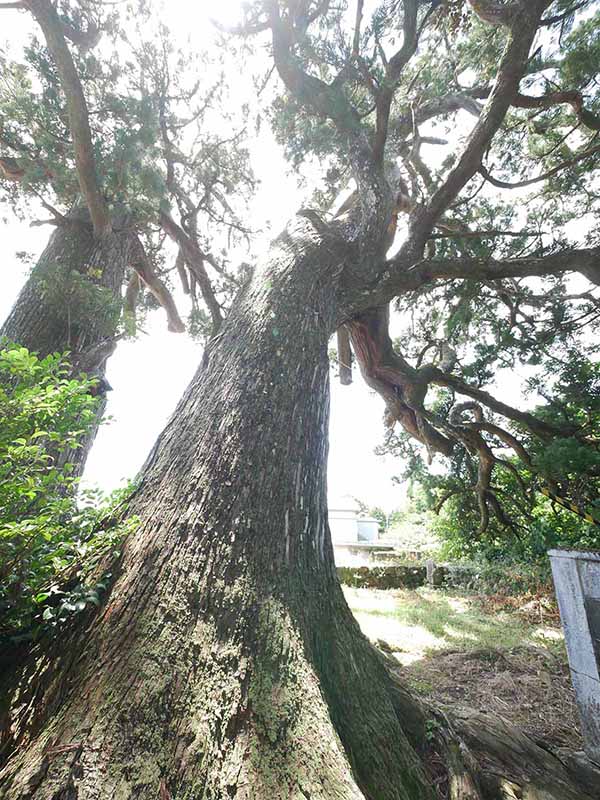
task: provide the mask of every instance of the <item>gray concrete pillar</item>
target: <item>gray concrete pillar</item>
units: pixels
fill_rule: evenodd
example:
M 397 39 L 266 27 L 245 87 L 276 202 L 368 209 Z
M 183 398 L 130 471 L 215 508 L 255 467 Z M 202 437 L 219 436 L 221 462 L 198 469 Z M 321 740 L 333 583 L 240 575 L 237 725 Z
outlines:
M 564 630 L 572 680 L 576 695 L 586 753 L 591 760 L 600 764 L 600 552 L 552 550 L 549 553 L 562 623 Z

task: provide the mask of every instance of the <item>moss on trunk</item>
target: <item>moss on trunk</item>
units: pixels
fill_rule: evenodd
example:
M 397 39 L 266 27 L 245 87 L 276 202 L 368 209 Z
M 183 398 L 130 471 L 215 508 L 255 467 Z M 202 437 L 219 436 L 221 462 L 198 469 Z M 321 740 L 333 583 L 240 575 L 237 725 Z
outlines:
M 130 509 L 142 522 L 125 547 L 109 598 L 92 623 L 64 643 L 69 655 L 60 669 L 49 659 L 44 673 L 52 678 L 44 695 L 28 706 L 14 695 L 12 723 L 16 748 L 0 776 L 0 797 L 12 800 L 36 799 L 119 800 L 158 798 L 176 800 L 309 800 L 427 800 L 435 795 L 428 734 L 431 716 L 394 680 L 382 656 L 366 641 L 345 602 L 337 579 L 327 521 L 328 338 L 337 326 L 333 280 L 340 259 L 330 245 L 324 248 L 315 230 L 307 224 L 277 240 L 270 260 L 238 297 L 234 309 L 146 463 Z M 32 667 L 23 674 L 23 693 Z

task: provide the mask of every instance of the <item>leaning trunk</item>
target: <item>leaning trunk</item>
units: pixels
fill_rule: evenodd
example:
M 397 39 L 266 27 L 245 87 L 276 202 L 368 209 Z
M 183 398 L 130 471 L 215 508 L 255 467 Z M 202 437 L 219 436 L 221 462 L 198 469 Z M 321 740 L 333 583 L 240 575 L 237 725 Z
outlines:
M 281 244 L 278 253 L 240 298 L 221 336 L 210 345 L 203 364 L 150 458 L 129 512 L 140 516 L 140 527 L 126 545 L 117 579 L 108 600 L 81 648 L 77 663 L 54 689 L 49 721 L 16 719 L 14 725 L 23 730 L 19 753 L 9 761 L 2 785 L 5 797 L 69 797 L 90 798 L 169 797 L 360 798 L 360 784 L 377 798 L 429 797 L 422 769 L 402 731 L 386 688 L 384 665 L 359 632 L 337 584 L 327 523 L 326 470 L 328 410 L 328 339 L 332 328 L 331 257 L 307 234 L 299 243 Z
M 436 796 L 426 764 L 427 727 L 424 712 L 392 679 L 384 661 L 361 634 L 343 598 L 336 576 L 327 521 L 326 482 L 328 403 L 328 338 L 337 326 L 333 280 L 339 262 L 311 229 L 281 237 L 267 266 L 247 286 L 150 457 L 128 513 L 139 516 L 139 526 L 125 546 L 109 598 L 87 629 L 62 640 L 60 657 L 31 664 L 13 701 L 12 754 L 0 777 L 0 798 L 31 798 L 219 800 L 223 798 L 425 800 Z
M 88 213 L 82 208 L 77 208 L 69 216 L 66 223 L 56 229 L 0 330 L 0 338 L 18 343 L 44 357 L 49 354 L 69 351 L 75 374 L 84 373 L 98 380 L 97 391 L 102 400 L 99 406 L 97 420 L 79 449 L 60 454 L 59 459 L 73 464 L 75 476 L 82 473 L 104 409 L 107 384 L 105 374 L 106 362 L 116 346 L 114 340 L 121 309 L 121 290 L 130 253 L 131 239 L 127 232 L 118 230 L 99 240 L 94 237 Z

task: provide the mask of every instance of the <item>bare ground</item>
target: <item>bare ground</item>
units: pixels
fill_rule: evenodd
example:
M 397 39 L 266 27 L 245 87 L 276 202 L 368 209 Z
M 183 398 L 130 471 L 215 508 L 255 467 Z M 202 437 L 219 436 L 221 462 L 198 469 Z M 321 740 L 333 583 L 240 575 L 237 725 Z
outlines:
M 387 591 L 364 589 L 345 589 L 346 596 L 365 634 L 383 650 L 395 657 L 402 678 L 418 693 L 443 707 L 463 706 L 496 713 L 523 728 L 537 743 L 552 747 L 567 746 L 578 751 L 582 746 L 577 714 L 559 620 L 554 608 L 526 598 L 504 601 L 465 594 L 428 589 Z

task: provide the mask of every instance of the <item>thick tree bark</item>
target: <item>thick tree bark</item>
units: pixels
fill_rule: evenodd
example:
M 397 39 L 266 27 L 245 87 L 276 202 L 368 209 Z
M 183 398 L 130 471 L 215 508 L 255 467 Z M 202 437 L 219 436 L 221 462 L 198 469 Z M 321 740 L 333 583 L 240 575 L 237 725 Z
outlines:
M 328 343 L 335 305 L 330 278 L 337 262 L 308 225 L 302 236 L 283 237 L 270 264 L 247 287 L 147 463 L 142 484 L 129 512 L 141 516 L 140 528 L 126 546 L 119 575 L 108 600 L 81 649 L 77 665 L 65 674 L 48 723 L 29 743 L 26 736 L 40 724 L 26 716 L 15 721 L 20 750 L 9 763 L 1 785 L 4 797 L 154 797 L 162 785 L 174 797 L 360 798 L 359 783 L 379 798 L 432 797 L 419 761 L 403 733 L 385 682 L 385 666 L 360 633 L 345 603 L 336 578 L 327 524 L 326 473 L 328 406 Z
M 60 658 L 30 664 L 12 701 L 11 755 L 0 777 L 0 798 L 104 800 L 110 798 L 215 799 L 219 798 L 425 800 L 436 796 L 427 766 L 426 714 L 392 677 L 385 662 L 362 635 L 343 598 L 336 576 L 327 521 L 326 470 L 328 406 L 328 339 L 337 326 L 334 280 L 340 260 L 330 242 L 323 248 L 315 230 L 306 224 L 278 239 L 269 263 L 246 286 L 145 466 L 142 481 L 127 513 L 139 515 L 141 525 L 127 542 L 109 598 L 84 631 L 60 642 Z M 575 795 L 534 792 L 521 796 L 554 800 Z M 467 768 L 459 747 L 454 772 Z M 510 797 L 483 793 L 470 797 Z M 533 763 L 539 749 L 531 742 Z
M 83 372 L 98 379 L 98 394 L 103 398 L 98 413 L 98 423 L 103 413 L 105 391 L 108 386 L 105 376 L 106 361 L 115 349 L 115 338 L 121 307 L 121 291 L 132 250 L 132 237 L 123 224 L 100 240 L 94 237 L 88 213 L 84 208 L 78 208 L 70 214 L 68 222 L 55 230 L 0 330 L 0 337 L 22 345 L 44 357 L 50 353 L 70 351 L 75 374 Z M 75 475 L 80 475 L 97 431 L 97 424 L 90 432 L 81 448 L 61 455 L 61 459 L 73 463 Z

